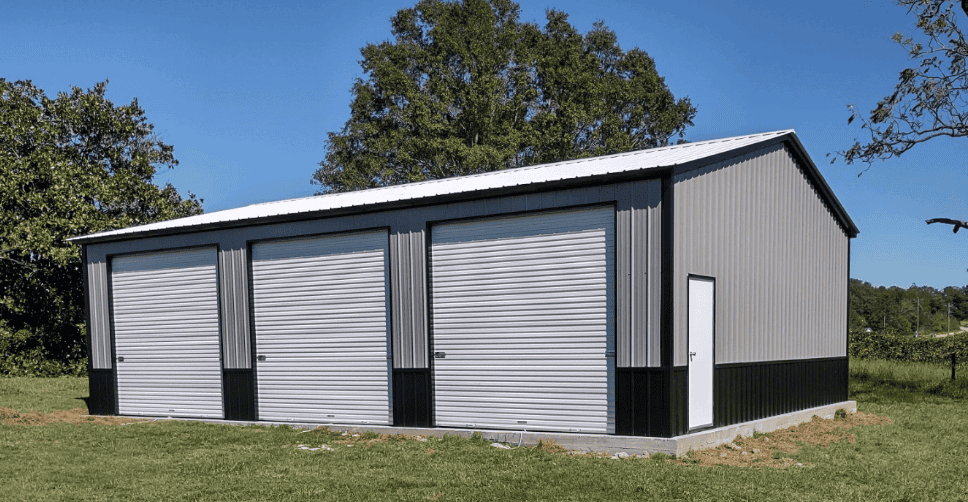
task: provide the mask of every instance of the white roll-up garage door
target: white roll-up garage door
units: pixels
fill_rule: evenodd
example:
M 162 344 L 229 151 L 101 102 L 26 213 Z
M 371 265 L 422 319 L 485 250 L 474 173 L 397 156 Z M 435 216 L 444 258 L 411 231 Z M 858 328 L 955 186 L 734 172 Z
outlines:
M 388 345 L 388 233 L 380 231 L 261 242 L 252 245 L 252 294 L 257 361 L 258 414 L 261 420 L 286 420 L 331 423 L 390 424 Z
M 211 247 L 114 257 L 111 261 L 111 288 L 118 385 L 118 408 L 121 415 L 203 417 L 223 418 L 218 307 L 217 250 Z
M 614 208 L 600 207 L 440 224 L 432 228 L 432 296 L 435 408 L 436 425 L 442 426 L 609 433 L 614 431 L 610 402 L 609 353 L 614 350 Z

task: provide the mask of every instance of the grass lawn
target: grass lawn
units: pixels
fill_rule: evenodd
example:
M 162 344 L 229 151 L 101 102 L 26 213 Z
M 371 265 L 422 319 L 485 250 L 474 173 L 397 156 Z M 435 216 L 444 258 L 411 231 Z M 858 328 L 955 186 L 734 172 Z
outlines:
M 302 432 L 288 428 L 220 426 L 189 422 L 146 422 L 125 425 L 57 422 L 44 425 L 0 425 L 0 500 L 634 500 L 968 500 L 968 400 L 964 399 L 965 375 L 954 384 L 932 381 L 936 371 L 942 380 L 951 376 L 944 369 L 921 365 L 898 369 L 897 364 L 860 361 L 851 365 L 851 394 L 863 411 L 893 418 L 893 424 L 854 427 L 854 442 L 843 440 L 826 447 L 807 446 L 789 456 L 804 466 L 785 469 L 687 465 L 667 459 L 632 458 L 616 460 L 607 457 L 570 455 L 539 448 L 496 449 L 486 441 L 451 437 L 424 440 L 366 435 L 355 437 L 324 431 Z M 86 380 L 74 378 L 42 379 L 0 379 L 0 406 L 23 412 L 33 409 L 46 412 L 80 406 L 77 398 L 86 396 Z M 296 445 L 333 448 L 308 451 Z

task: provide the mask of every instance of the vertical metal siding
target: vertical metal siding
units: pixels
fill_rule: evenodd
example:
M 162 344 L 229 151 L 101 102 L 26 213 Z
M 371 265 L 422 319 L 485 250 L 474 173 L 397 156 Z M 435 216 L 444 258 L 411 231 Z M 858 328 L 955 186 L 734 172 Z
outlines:
M 651 355 L 658 357 L 658 314 L 659 302 L 657 282 L 660 278 L 661 269 L 658 233 L 662 230 L 658 219 L 659 206 L 661 198 L 661 180 L 643 180 L 616 187 L 618 205 L 616 213 L 616 299 L 617 313 L 616 336 L 616 363 L 618 367 L 649 367 Z
M 660 349 L 660 343 L 662 283 L 662 214 L 663 207 L 662 196 L 662 185 L 660 180 L 653 180 L 649 186 L 649 201 L 650 210 L 648 216 L 648 300 L 648 322 L 646 359 L 641 361 L 641 366 L 656 367 L 661 366 Z
M 425 250 L 424 231 L 400 231 L 390 234 L 391 280 L 392 315 L 393 367 L 399 369 L 427 368 L 427 336 Z
M 635 265 L 632 252 L 633 230 L 632 214 L 634 209 L 630 207 L 622 209 L 621 205 L 615 212 L 616 278 L 616 307 L 618 312 L 616 326 L 616 366 L 621 367 L 632 367 L 633 353 L 633 328 L 635 313 L 632 308 L 632 301 Z
M 328 423 L 390 424 L 388 345 L 388 233 L 377 231 L 262 242 L 252 244 L 252 312 L 257 356 L 266 358 L 256 363 L 259 420 L 300 420 Z
M 432 233 L 432 272 L 433 350 L 445 355 L 433 361 L 437 425 L 505 428 L 519 430 L 556 430 L 606 433 L 614 430 L 614 360 L 606 355 L 615 349 L 615 219 L 614 208 L 605 207 L 466 221 L 435 226 Z
M 649 207 L 634 207 L 632 211 L 630 230 L 630 239 L 632 243 L 631 255 L 630 308 L 630 321 L 632 333 L 632 343 L 630 348 L 631 362 L 636 367 L 642 367 L 647 365 L 648 352 L 649 316 L 649 245 Z
M 835 357 L 845 355 L 845 335 L 847 254 L 848 236 L 785 147 L 779 145 L 676 177 L 675 244 L 675 365 L 686 365 L 686 280 L 688 273 L 717 277 L 716 363 L 728 363 Z
M 239 249 L 221 249 L 219 265 L 220 277 L 223 336 L 223 364 L 225 369 L 251 369 L 251 353 L 248 312 L 248 289 L 246 248 Z
M 223 418 L 222 401 L 218 306 L 217 257 L 215 248 L 198 248 L 116 257 L 112 261 L 111 279 L 116 355 L 125 360 L 117 362 L 118 408 L 121 415 L 171 416 Z
M 93 369 L 112 369 L 111 350 L 109 303 L 107 265 L 105 261 L 93 261 L 86 264 L 88 272 L 88 308 L 90 315 L 91 352 Z

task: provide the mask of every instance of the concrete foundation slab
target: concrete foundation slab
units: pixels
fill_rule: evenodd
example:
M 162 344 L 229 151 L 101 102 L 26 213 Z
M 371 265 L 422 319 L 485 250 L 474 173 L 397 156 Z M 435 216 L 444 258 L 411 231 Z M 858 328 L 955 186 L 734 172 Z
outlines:
M 679 456 L 685 455 L 689 451 L 715 447 L 730 442 L 738 436 L 748 437 L 757 432 L 764 433 L 789 427 L 810 421 L 812 417 L 833 418 L 836 411 L 841 409 L 854 414 L 857 410 L 856 401 L 846 401 L 813 408 L 729 426 L 707 429 L 671 438 L 564 433 L 467 429 L 345 425 L 310 423 L 218 420 L 175 418 L 160 418 L 156 420 L 180 420 L 219 424 L 275 426 L 287 425 L 299 429 L 314 429 L 318 427 L 327 427 L 335 431 L 358 432 L 372 431 L 387 434 L 430 437 L 442 437 L 446 435 L 469 437 L 478 432 L 487 440 L 517 446 L 533 446 L 542 441 L 553 441 L 560 446 L 572 451 L 614 454 L 624 452 L 630 455 L 649 455 L 657 453 Z

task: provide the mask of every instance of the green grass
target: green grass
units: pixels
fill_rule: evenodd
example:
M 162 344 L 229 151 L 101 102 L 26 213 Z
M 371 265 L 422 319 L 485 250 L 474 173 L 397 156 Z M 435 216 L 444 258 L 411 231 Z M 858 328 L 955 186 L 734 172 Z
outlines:
M 422 441 L 398 438 L 368 444 L 362 436 L 351 446 L 336 443 L 346 437 L 328 432 L 302 432 L 286 427 L 238 427 L 185 422 L 156 422 L 127 425 L 55 424 L 44 426 L 0 426 L 0 500 L 636 500 L 967 500 L 968 478 L 964 466 L 968 444 L 968 401 L 929 391 L 935 368 L 899 368 L 852 361 L 851 393 L 863 411 L 893 417 L 894 424 L 854 428 L 856 443 L 840 442 L 825 448 L 808 447 L 786 456 L 811 466 L 786 470 L 680 465 L 664 459 L 613 459 L 555 454 L 533 448 L 495 449 L 486 440 L 452 437 Z M 74 407 L 84 380 L 44 379 L 0 380 L 0 405 L 27 411 Z M 297 443 L 313 447 L 325 444 L 335 450 L 313 452 L 297 449 Z
M 89 396 L 88 382 L 87 378 L 73 377 L 45 378 L 17 377 L 5 377 L 0 379 L 0 407 L 6 407 L 21 411 L 37 411 L 46 413 L 56 410 L 63 410 L 87 407 L 84 399 Z
M 956 380 L 952 381 L 950 366 L 910 362 L 854 359 L 850 361 L 851 392 L 855 400 L 870 402 L 878 402 L 884 399 L 888 402 L 901 401 L 913 403 L 926 402 L 944 402 L 946 397 L 961 400 L 968 400 L 968 368 L 960 365 L 956 371 Z

